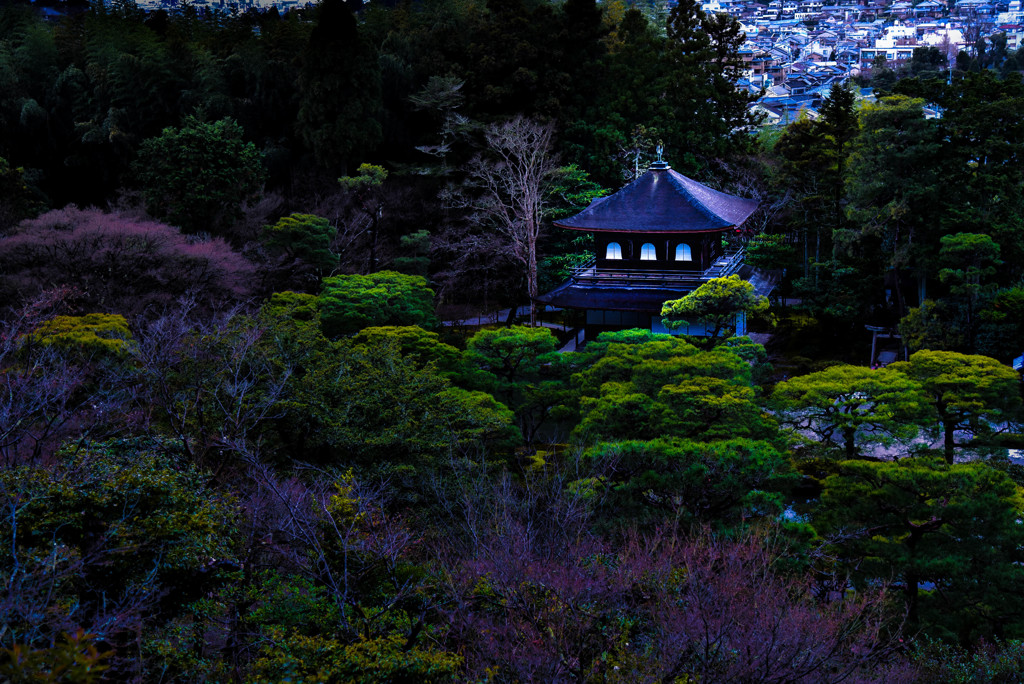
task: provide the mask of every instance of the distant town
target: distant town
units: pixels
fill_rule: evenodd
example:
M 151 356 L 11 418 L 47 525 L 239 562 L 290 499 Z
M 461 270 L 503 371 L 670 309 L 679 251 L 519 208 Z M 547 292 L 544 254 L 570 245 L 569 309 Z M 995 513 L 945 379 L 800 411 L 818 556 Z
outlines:
M 934 48 L 944 59 L 943 67 L 952 66 L 961 51 L 973 57 L 980 46 L 1013 51 L 1020 47 L 1024 23 L 1020 0 L 1006 2 L 922 0 L 916 4 L 906 1 L 871 0 L 865 3 L 850 1 L 825 6 L 820 0 L 772 0 L 767 5 L 747 0 L 713 0 L 702 5 L 707 12 L 725 12 L 738 18 L 748 37 L 742 55 L 748 68 L 739 85 L 761 95 L 757 105 L 766 115 L 766 124 L 786 124 L 803 109 L 812 117 L 833 83 L 867 73 L 883 60 L 886 67 L 896 70 L 910 62 L 917 49 Z

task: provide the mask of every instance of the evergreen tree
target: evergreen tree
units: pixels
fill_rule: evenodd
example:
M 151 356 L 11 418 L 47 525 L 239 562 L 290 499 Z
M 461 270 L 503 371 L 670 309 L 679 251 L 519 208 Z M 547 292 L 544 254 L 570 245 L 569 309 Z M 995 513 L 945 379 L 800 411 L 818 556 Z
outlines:
M 862 366 L 838 365 L 813 373 L 796 377 L 777 384 L 772 397 L 775 407 L 779 410 L 783 424 L 805 433 L 813 434 L 821 443 L 842 445 L 847 459 L 858 457 L 858 444 L 873 443 L 887 443 L 895 438 L 914 438 L 918 433 L 916 422 L 932 417 L 927 410 L 922 390 L 916 382 L 901 374 L 888 369 L 875 370 Z
M 243 131 L 237 123 L 229 119 L 208 123 L 189 117 L 181 128 L 166 128 L 159 137 L 146 140 L 142 145 L 133 170 L 144 194 L 149 211 L 190 233 L 207 232 L 220 233 L 240 216 L 242 203 L 257 196 L 262 189 L 263 173 L 262 160 L 254 145 L 243 140 Z
M 924 627 L 934 636 L 958 638 L 964 645 L 986 636 L 1018 638 L 1024 633 L 1019 592 L 1013 588 L 1022 580 L 1021 552 L 1020 495 L 1017 486 L 1003 473 L 983 463 L 945 464 L 940 459 L 910 458 L 892 462 L 847 461 L 840 464 L 839 471 L 827 478 L 815 522 L 821 533 L 839 535 L 838 556 L 850 565 L 856 586 L 868 586 L 879 581 L 891 581 L 904 594 L 910 628 Z
M 361 34 L 355 17 L 344 0 L 325 0 L 319 5 L 316 26 L 301 57 L 302 69 L 299 81 L 300 103 L 296 124 L 298 135 L 323 166 L 344 171 L 345 164 L 354 158 L 366 156 L 381 139 L 382 130 L 379 118 L 381 103 L 380 72 L 376 52 Z
M 604 75 L 596 92 L 594 101 L 577 120 L 567 122 L 563 142 L 574 159 L 602 184 L 617 188 L 625 180 L 633 180 L 635 164 L 642 171 L 653 154 L 655 145 L 671 116 L 671 106 L 662 95 L 669 67 L 665 54 L 665 39 L 638 9 L 630 8 L 624 14 L 617 28 L 614 50 L 605 56 L 599 68 Z
M 876 105 L 866 106 L 862 113 L 860 133 L 853 141 L 846 186 L 850 202 L 847 208 L 851 226 L 836 233 L 838 257 L 842 263 L 858 263 L 869 268 L 873 265 L 878 283 L 885 272 L 891 270 L 895 282 L 892 288 L 897 318 L 905 314 L 908 286 L 916 280 L 921 290 L 928 274 L 933 273 L 938 249 L 937 235 L 946 184 L 948 159 L 942 152 L 942 132 L 934 121 L 923 118 L 923 100 L 897 96 L 883 99 Z M 864 302 L 862 311 L 870 311 L 870 302 Z
M 702 157 L 720 157 L 750 147 L 749 129 L 757 120 L 747 109 L 754 97 L 737 89 L 736 83 L 744 68 L 738 51 L 746 39 L 738 20 L 725 13 L 711 15 L 705 12 L 697 0 L 682 0 L 671 10 L 667 26 L 669 71 L 665 84 L 665 96 L 674 108 L 672 126 L 666 127 L 665 140 L 668 147 L 679 159 L 675 163 L 680 166 L 693 166 Z
M 969 432 L 974 435 L 989 434 L 1002 423 L 1019 418 L 1022 408 L 1018 374 L 1011 368 L 992 358 L 978 355 L 967 355 L 953 352 L 922 350 L 911 355 L 908 361 L 891 364 L 890 369 L 906 375 L 921 385 L 938 419 L 942 431 L 944 453 L 947 463 L 954 463 L 956 443 L 955 436 L 957 431 Z

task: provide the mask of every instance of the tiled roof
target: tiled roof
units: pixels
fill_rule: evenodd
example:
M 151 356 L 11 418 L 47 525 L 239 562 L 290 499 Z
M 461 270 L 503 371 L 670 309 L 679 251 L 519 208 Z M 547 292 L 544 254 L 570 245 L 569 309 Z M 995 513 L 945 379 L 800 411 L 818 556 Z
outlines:
M 657 163 L 642 176 L 611 196 L 599 199 L 575 216 L 554 223 L 559 226 L 575 230 L 655 233 L 700 232 L 717 231 L 741 224 L 757 209 L 758 202 L 714 190 L 673 170 L 663 163 Z

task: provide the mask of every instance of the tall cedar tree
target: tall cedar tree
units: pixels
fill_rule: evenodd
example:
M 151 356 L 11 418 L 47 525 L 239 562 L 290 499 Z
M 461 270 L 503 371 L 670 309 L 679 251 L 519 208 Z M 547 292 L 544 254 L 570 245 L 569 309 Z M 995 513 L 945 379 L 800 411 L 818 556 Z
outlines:
M 565 70 L 572 60 L 563 52 L 559 39 L 559 20 L 551 5 L 544 3 L 529 5 L 521 0 L 488 0 L 486 17 L 478 26 L 469 48 L 469 56 L 473 62 L 468 71 L 466 93 L 471 115 L 481 119 L 513 115 L 524 111 L 555 118 L 561 117 L 561 102 L 571 92 L 573 85 L 570 75 Z
M 624 177 L 633 178 L 633 157 L 630 153 L 632 133 L 642 126 L 644 132 L 660 130 L 671 109 L 660 95 L 668 68 L 664 55 L 664 40 L 639 9 L 634 8 L 625 12 L 617 29 L 614 49 L 604 56 L 600 64 L 601 84 L 594 92 L 594 99 L 576 120 L 566 120 L 562 147 L 603 185 L 618 186 Z M 633 138 L 646 137 L 634 134 Z
M 691 164 L 697 161 L 695 156 L 720 157 L 746 147 L 751 139 L 746 130 L 756 121 L 747 108 L 753 97 L 737 89 L 736 83 L 744 67 L 738 51 L 746 39 L 738 20 L 726 14 L 707 14 L 696 0 L 682 0 L 673 9 L 669 16 L 667 28 L 669 57 L 671 68 L 666 84 L 666 96 L 674 105 L 674 127 L 666 130 L 666 142 L 673 153 L 683 157 Z
M 851 291 L 850 283 L 833 259 L 833 234 L 848 227 L 845 214 L 846 196 L 844 180 L 852 139 L 859 133 L 854 91 L 849 84 L 838 84 L 833 86 L 819 110 L 821 117 L 815 121 L 803 116 L 784 130 L 774 148 L 781 160 L 780 171 L 776 181 L 779 192 L 792 192 L 794 201 L 788 207 L 789 229 L 802 236 L 802 278 L 795 283 L 804 305 L 816 313 L 845 318 L 848 312 L 858 307 L 862 298 Z
M 945 154 L 956 161 L 947 172 L 945 187 L 954 191 L 947 198 L 940 219 L 943 223 L 943 233 L 969 232 L 989 234 L 1000 246 L 1006 263 L 1002 283 L 1007 284 L 1019 279 L 1024 270 L 1024 196 L 1019 190 L 1024 183 L 1024 165 L 1020 162 L 1024 151 L 1024 119 L 1018 114 L 1024 106 L 1024 83 L 1019 76 L 999 79 L 988 73 L 966 75 L 952 86 L 947 86 L 939 103 L 947 109 L 938 124 L 944 132 Z
M 901 97 L 882 98 L 878 105 L 868 105 L 861 111 L 861 133 L 853 140 L 846 185 L 849 201 L 846 211 L 853 227 L 835 233 L 838 256 L 843 263 L 876 268 L 874 274 L 864 273 L 865 279 L 874 275 L 879 285 L 886 271 L 891 271 L 894 281 L 893 294 L 899 318 L 906 314 L 906 298 L 915 279 L 922 290 L 927 275 L 932 272 L 938 249 L 937 234 L 950 163 L 942 153 L 942 132 L 934 121 L 924 119 L 923 110 L 924 100 Z
M 360 33 L 355 17 L 343 0 L 326 0 L 319 5 L 317 24 L 301 57 L 302 68 L 299 81 L 300 103 L 296 124 L 297 134 L 323 166 L 341 171 L 349 160 L 366 155 L 382 138 L 382 129 L 379 119 L 381 107 L 381 91 L 380 70 L 376 52 Z
M 845 195 L 843 186 L 847 163 L 850 152 L 850 143 L 857 134 L 859 129 L 857 113 L 855 107 L 855 96 L 852 83 L 848 82 L 833 85 L 819 110 L 820 117 L 817 123 L 822 136 L 828 164 L 827 187 L 828 199 L 831 203 L 828 219 L 832 225 L 827 227 L 829 233 L 844 226 L 843 204 Z

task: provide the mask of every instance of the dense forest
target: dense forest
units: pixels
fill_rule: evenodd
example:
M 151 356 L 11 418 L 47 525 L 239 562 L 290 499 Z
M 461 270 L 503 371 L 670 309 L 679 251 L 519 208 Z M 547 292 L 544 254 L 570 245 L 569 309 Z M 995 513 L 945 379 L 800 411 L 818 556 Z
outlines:
M 0 678 L 11 682 L 1012 682 L 1024 668 L 1024 470 L 1007 452 L 1023 446 L 1021 376 L 1006 363 L 1024 352 L 1024 89 L 1015 53 L 961 58 L 947 70 L 924 54 L 896 72 L 880 65 L 864 78 L 874 98 L 849 83 L 833 87 L 814 116 L 765 129 L 734 82 L 741 69 L 739 24 L 682 0 L 671 11 L 613 0 L 428 0 L 367 5 L 329 0 L 303 10 L 217 13 L 191 7 L 144 12 L 129 1 L 71 7 L 45 21 L 31 4 L 0 5 Z M 729 239 L 745 246 L 748 262 L 780 278 L 770 303 L 729 282 L 665 306 L 666 318 L 750 313 L 756 336 L 673 337 L 636 329 L 602 334 L 577 350 L 559 352 L 580 322 L 572 312 L 535 311 L 528 322 L 516 310 L 593 253 L 590 241 L 551 225 L 644 172 L 660 145 L 673 168 L 718 189 L 759 200 L 759 211 Z M 872 368 L 870 329 L 900 335 L 898 361 Z

